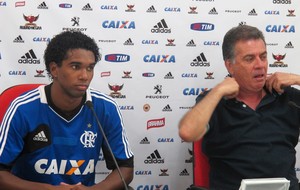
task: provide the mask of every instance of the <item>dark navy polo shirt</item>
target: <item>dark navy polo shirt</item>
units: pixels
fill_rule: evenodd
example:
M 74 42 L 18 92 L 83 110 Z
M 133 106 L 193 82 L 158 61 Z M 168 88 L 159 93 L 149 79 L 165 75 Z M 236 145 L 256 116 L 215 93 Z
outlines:
M 211 170 L 210 175 L 210 190 L 238 190 L 242 179 L 253 178 L 263 178 L 284 177 L 291 181 L 291 185 L 290 190 L 298 190 L 298 181 L 295 171 L 296 154 L 295 147 L 298 143 L 300 120 L 300 110 L 287 102 L 292 101 L 300 106 L 300 91 L 289 86 L 282 95 L 268 93 L 261 101 L 255 111 L 242 102 L 232 99 L 226 100 L 224 97 L 218 104 L 209 122 L 209 129 L 203 140 L 203 151 L 209 158 Z M 204 95 L 201 95 L 197 99 L 198 102 Z

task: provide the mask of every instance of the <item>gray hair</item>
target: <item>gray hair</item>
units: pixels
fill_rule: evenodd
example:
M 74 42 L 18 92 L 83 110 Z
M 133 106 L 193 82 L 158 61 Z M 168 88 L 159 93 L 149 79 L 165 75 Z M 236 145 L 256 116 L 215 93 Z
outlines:
M 225 61 L 229 59 L 230 60 L 233 62 L 234 62 L 235 56 L 235 46 L 238 41 L 243 40 L 258 39 L 262 39 L 265 45 L 266 45 L 265 39 L 263 33 L 257 28 L 252 26 L 246 25 L 240 25 L 236 27 L 234 27 L 227 32 L 224 37 L 222 46 L 223 60 Z

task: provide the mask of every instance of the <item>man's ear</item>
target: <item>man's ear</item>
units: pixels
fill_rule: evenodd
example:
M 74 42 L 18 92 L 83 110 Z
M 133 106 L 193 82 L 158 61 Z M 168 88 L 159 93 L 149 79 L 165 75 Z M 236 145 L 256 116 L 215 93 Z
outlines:
M 54 62 L 51 62 L 49 65 L 50 73 L 52 77 L 52 78 L 56 78 L 57 76 L 57 69 L 58 65 Z
M 231 59 L 227 59 L 226 61 L 225 59 L 225 65 L 228 72 L 230 76 L 233 76 L 234 72 L 233 71 L 232 65 L 234 64 L 229 60 Z

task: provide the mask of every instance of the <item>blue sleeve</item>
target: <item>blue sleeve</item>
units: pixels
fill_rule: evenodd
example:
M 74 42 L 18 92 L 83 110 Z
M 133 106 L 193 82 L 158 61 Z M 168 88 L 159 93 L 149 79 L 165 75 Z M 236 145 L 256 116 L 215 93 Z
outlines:
M 27 132 L 27 128 L 28 127 L 24 126 L 26 122 L 23 121 L 24 119 L 21 114 L 22 113 L 17 106 L 13 105 L 8 109 L 8 112 L 5 117 L 4 117 L 0 127 L 0 163 L 6 165 L 10 165 L 19 155 L 22 152 L 24 144 L 24 140 L 23 139 Z

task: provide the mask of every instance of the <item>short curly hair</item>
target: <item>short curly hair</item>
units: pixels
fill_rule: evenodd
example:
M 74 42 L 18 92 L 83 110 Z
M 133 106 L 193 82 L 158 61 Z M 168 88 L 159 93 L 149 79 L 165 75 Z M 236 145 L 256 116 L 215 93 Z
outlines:
M 67 59 L 67 54 L 69 50 L 78 49 L 83 49 L 87 50 L 92 51 L 95 57 L 95 63 L 96 63 L 101 60 L 101 55 L 99 52 L 99 48 L 96 43 L 95 40 L 85 34 L 81 32 L 73 31 L 64 31 L 60 33 L 53 37 L 47 46 L 44 52 L 44 60 L 46 68 L 48 75 L 52 78 L 50 71 L 50 67 L 49 66 L 51 62 L 55 62 L 60 68 L 61 65 L 63 60 Z

